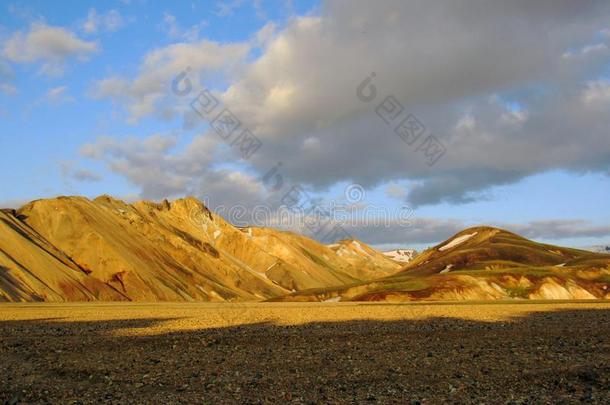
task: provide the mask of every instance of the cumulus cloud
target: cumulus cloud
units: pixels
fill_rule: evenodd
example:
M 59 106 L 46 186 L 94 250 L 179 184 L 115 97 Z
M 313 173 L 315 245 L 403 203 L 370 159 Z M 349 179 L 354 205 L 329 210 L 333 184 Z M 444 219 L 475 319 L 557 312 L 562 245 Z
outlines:
M 262 174 L 277 162 L 283 161 L 283 175 L 294 183 L 307 184 L 321 191 L 340 181 L 353 181 L 370 188 L 393 181 L 409 180 L 414 183 L 406 198 L 415 206 L 444 202 L 463 203 L 483 198 L 492 186 L 514 183 L 530 175 L 556 169 L 608 172 L 610 149 L 607 83 L 597 75 L 610 60 L 603 43 L 594 42 L 610 16 L 610 3 L 603 1 L 582 2 L 541 0 L 536 2 L 441 1 L 385 1 L 372 8 L 367 0 L 326 2 L 318 14 L 293 18 L 282 31 L 267 29 L 258 40 L 225 46 L 205 41 L 162 48 L 150 53 L 133 82 L 123 78 L 108 78 L 98 83 L 99 95 L 121 99 L 133 121 L 146 115 L 169 116 L 166 102 L 170 79 L 187 66 L 193 66 L 193 78 L 239 65 L 228 77 L 231 85 L 217 96 L 263 141 L 263 147 L 251 158 L 252 170 Z M 399 122 L 385 123 L 375 110 L 387 95 L 392 95 L 405 107 L 402 117 L 411 112 L 424 124 L 426 135 L 434 134 L 447 151 L 434 166 L 428 166 L 419 141 L 410 147 L 392 131 Z M 356 96 L 358 86 L 373 72 L 376 98 L 366 103 Z M 245 56 L 254 44 L 262 44 L 261 56 L 249 63 Z M 566 51 L 578 49 L 578 58 L 565 58 Z
M 286 169 L 292 179 L 322 187 L 348 178 L 370 187 L 384 181 L 406 178 L 420 182 L 409 193 L 409 202 L 418 205 L 442 202 L 463 203 L 479 199 L 490 186 L 515 182 L 531 174 L 559 167 L 599 170 L 610 157 L 610 144 L 599 122 L 609 122 L 605 114 L 582 103 L 578 92 L 583 88 L 584 68 L 561 64 L 565 49 L 594 35 L 609 8 L 601 3 L 588 3 L 586 7 L 576 7 L 567 2 L 492 4 L 470 1 L 439 4 L 386 2 L 371 10 L 362 2 L 329 2 L 320 17 L 301 17 L 272 40 L 263 54 L 224 95 L 225 102 L 240 116 L 244 116 L 267 143 L 257 156 L 259 164 L 291 157 L 291 165 Z M 403 143 L 373 111 L 385 94 L 394 94 L 407 111 L 416 113 L 425 126 L 444 143 L 448 152 L 434 168 L 428 167 L 420 154 Z M 375 86 L 380 94 L 373 104 L 362 103 L 355 96 L 355 87 L 372 71 L 376 72 Z M 504 89 L 521 89 L 525 95 L 516 100 L 524 105 L 523 111 L 514 111 L 500 96 Z M 312 137 L 319 139 L 323 147 L 317 150 L 298 148 L 303 141 Z M 537 95 L 526 94 L 531 83 L 550 87 L 548 94 Z M 583 137 L 582 128 L 597 128 Z
M 95 8 L 91 8 L 88 13 L 86 20 L 82 24 L 82 30 L 88 34 L 94 34 L 99 31 L 114 32 L 121 28 L 125 25 L 125 21 L 120 12 L 114 9 L 110 10 L 106 13 L 98 13 Z
M 156 114 L 162 117 L 172 117 L 176 108 L 175 100 L 168 97 L 173 79 L 182 72 L 188 72 L 194 77 L 225 71 L 229 71 L 245 59 L 250 48 L 245 44 L 231 44 L 223 45 L 209 40 L 202 40 L 194 43 L 179 43 L 155 50 L 147 54 L 140 68 L 139 76 L 132 80 L 118 76 L 109 77 L 98 81 L 94 84 L 93 95 L 97 98 L 109 98 L 125 106 L 128 112 L 129 121 L 135 123 L 144 116 Z
M 258 178 L 229 168 L 216 166 L 211 150 L 220 155 L 218 138 L 212 134 L 198 135 L 186 149 L 177 149 L 180 137 L 175 134 L 158 134 L 144 139 L 129 137 L 120 140 L 108 137 L 102 137 L 93 142 L 82 147 L 80 152 L 82 156 L 105 162 L 110 170 L 122 175 L 133 184 L 141 188 L 141 198 L 156 199 L 177 197 L 185 195 L 193 195 L 207 201 L 211 208 L 240 204 L 250 208 L 265 200 L 265 190 Z
M 17 31 L 3 45 L 4 56 L 10 61 L 18 63 L 27 63 L 42 62 L 41 73 L 49 75 L 60 75 L 67 60 L 74 58 L 81 61 L 87 60 L 90 55 L 98 50 L 97 43 L 83 40 L 64 28 L 51 26 L 41 23 L 35 23 L 30 26 L 29 31 L 25 32 Z

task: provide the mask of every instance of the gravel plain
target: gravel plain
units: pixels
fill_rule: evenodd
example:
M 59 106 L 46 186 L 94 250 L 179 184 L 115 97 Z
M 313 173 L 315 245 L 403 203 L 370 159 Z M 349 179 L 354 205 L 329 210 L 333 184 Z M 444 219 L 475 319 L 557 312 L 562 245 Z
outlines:
M 406 404 L 468 403 L 505 404 L 610 403 L 610 302 L 428 303 L 395 304 L 325 303 L 184 304 L 152 303 L 4 304 L 0 305 L 0 403 L 239 403 L 387 403 Z

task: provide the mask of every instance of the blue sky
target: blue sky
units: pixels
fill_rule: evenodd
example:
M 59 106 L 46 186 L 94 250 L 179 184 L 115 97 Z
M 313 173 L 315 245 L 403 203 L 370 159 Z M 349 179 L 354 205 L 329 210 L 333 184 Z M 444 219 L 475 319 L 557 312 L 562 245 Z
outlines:
M 302 185 L 325 201 L 342 201 L 348 184 L 361 184 L 366 194 L 359 203 L 380 206 L 394 213 L 405 205 L 414 208 L 416 225 L 372 231 L 365 226 L 349 230 L 366 242 L 382 247 L 407 246 L 423 247 L 446 238 L 465 226 L 484 224 L 500 225 L 543 241 L 579 246 L 610 242 L 610 144 L 608 130 L 610 106 L 608 9 L 603 5 L 583 6 L 581 12 L 571 14 L 547 1 L 540 10 L 494 8 L 485 11 L 492 24 L 474 23 L 449 2 L 442 11 L 422 2 L 382 2 L 372 10 L 366 2 L 264 1 L 216 1 L 168 3 L 132 0 L 99 3 L 88 1 L 2 1 L 0 5 L 0 145 L 3 151 L 0 203 L 13 207 L 32 199 L 75 194 L 93 197 L 104 193 L 131 200 L 173 198 L 191 194 L 226 205 L 239 202 L 247 206 L 267 201 L 259 178 L 280 160 L 286 183 Z M 188 66 L 197 90 L 207 87 L 263 141 L 263 149 L 249 160 L 242 159 L 205 124 L 183 125 L 191 97 L 177 97 L 170 92 L 172 79 Z M 447 152 L 435 166 L 425 166 L 421 153 L 405 144 L 374 113 L 375 106 L 360 102 L 355 96 L 356 87 L 372 70 L 377 73 L 375 85 L 380 97 L 390 93 L 444 143 Z M 549 31 L 542 36 L 532 21 L 535 12 L 541 12 Z M 522 32 L 501 31 L 512 24 L 511 17 L 526 25 Z M 489 39 L 479 44 L 466 32 L 471 29 Z M 443 27 L 426 33 L 426 18 Z
M 22 201 L 61 194 L 79 194 L 94 196 L 104 193 L 130 195 L 137 191 L 120 177 L 104 170 L 103 166 L 79 157 L 78 150 L 85 143 L 93 141 L 100 135 L 117 134 L 144 136 L 154 132 L 174 129 L 177 125 L 152 119 L 143 120 L 136 125 L 129 125 L 114 106 L 104 100 L 96 100 L 90 96 L 95 80 L 117 73 L 135 74 L 142 59 L 152 49 L 168 45 L 177 41 L 168 33 L 167 16 L 172 15 L 184 30 L 200 24 L 203 35 L 216 41 L 225 42 L 244 41 L 266 24 L 268 18 L 281 24 L 295 13 L 305 13 L 315 10 L 316 2 L 299 2 L 293 5 L 281 1 L 264 3 L 265 20 L 257 15 L 257 11 L 252 4 L 238 2 L 231 13 L 224 16 L 222 2 L 179 2 L 171 5 L 158 2 L 122 2 L 68 1 L 60 4 L 45 1 L 17 2 L 3 2 L 0 14 L 0 32 L 4 39 L 17 31 L 27 31 L 31 24 L 42 22 L 48 25 L 65 28 L 87 41 L 95 41 L 100 48 L 85 62 L 67 61 L 63 74 L 50 77 L 39 73 L 41 63 L 11 64 L 12 84 L 18 91 L 15 95 L 0 94 L 0 109 L 2 120 L 0 131 L 0 144 L 7 153 L 0 166 L 5 173 L 10 173 L 19 168 L 18 176 L 2 184 L 4 201 Z M 82 33 L 82 27 L 92 9 L 102 16 L 115 9 L 121 14 L 122 24 L 110 32 L 102 28 L 91 34 Z M 71 162 L 75 165 L 98 173 L 105 172 L 101 182 L 67 182 L 61 175 L 63 162 Z M 52 101 L 46 99 L 47 91 L 66 86 L 60 100 Z

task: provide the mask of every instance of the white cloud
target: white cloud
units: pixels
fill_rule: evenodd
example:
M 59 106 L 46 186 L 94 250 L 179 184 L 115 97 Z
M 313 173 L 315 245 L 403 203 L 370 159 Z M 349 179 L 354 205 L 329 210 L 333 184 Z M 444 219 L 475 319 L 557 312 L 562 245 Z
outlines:
M 169 198 L 187 195 L 194 195 L 209 201 L 212 208 L 222 205 L 226 207 L 241 204 L 250 207 L 263 201 L 265 190 L 257 177 L 234 170 L 215 166 L 214 157 L 220 155 L 218 148 L 218 138 L 213 134 L 200 135 L 184 150 L 175 150 L 180 138 L 173 134 L 157 134 L 144 139 L 129 137 L 118 139 L 102 137 L 93 143 L 83 146 L 80 152 L 82 156 L 104 162 L 110 170 L 122 175 L 135 185 L 141 188 L 140 197 L 151 199 Z
M 595 44 L 587 45 L 582 48 L 577 52 L 575 53 L 571 51 L 565 52 L 563 55 L 564 58 L 568 58 L 584 57 L 594 55 L 598 55 L 604 53 L 608 51 L 608 46 L 604 43 L 597 43 Z
M 192 43 L 181 43 L 158 49 L 147 54 L 141 66 L 138 76 L 131 80 L 116 76 L 96 81 L 93 91 L 94 96 L 100 98 L 110 98 L 126 106 L 129 116 L 129 121 L 135 123 L 142 117 L 156 113 L 162 116 L 174 113 L 176 99 L 170 97 L 170 86 L 174 77 L 188 69 L 192 78 L 219 72 L 228 72 L 244 60 L 248 53 L 250 47 L 246 44 L 230 44 L 224 45 L 205 40 Z
M 608 98 L 605 82 L 592 81 L 591 72 L 600 72 L 610 61 L 610 55 L 592 42 L 610 18 L 610 2 L 577 3 L 566 0 L 541 0 L 536 2 L 412 1 L 389 0 L 372 7 L 368 1 L 325 2 L 318 15 L 293 18 L 281 31 L 260 32 L 250 43 L 223 45 L 204 41 L 161 48 L 148 55 L 133 83 L 122 77 L 98 83 L 101 95 L 120 97 L 133 121 L 147 115 L 165 116 L 169 107 L 175 112 L 176 97 L 168 97 L 171 78 L 189 65 L 194 88 L 203 74 L 231 70 L 229 88 L 218 96 L 265 144 L 250 160 L 255 172 L 264 173 L 279 160 L 285 162 L 282 168 L 285 179 L 322 190 L 340 181 L 354 181 L 368 188 L 393 181 L 414 180 L 407 197 L 414 206 L 441 202 L 462 203 L 480 198 L 489 187 L 516 182 L 530 175 L 556 169 L 608 172 L 610 159 L 609 116 L 606 110 L 590 108 Z M 447 148 L 445 156 L 433 167 L 428 166 L 422 153 L 405 143 L 375 113 L 375 107 L 390 93 L 425 125 L 427 134 L 435 134 Z M 373 71 L 378 98 L 367 104 L 356 97 L 356 87 Z M 584 51 L 596 57 L 564 59 L 565 49 L 581 49 L 587 42 L 595 45 Z M 255 44 L 262 44 L 261 56 L 249 64 L 245 57 Z M 509 103 L 517 103 L 522 109 L 509 108 Z
M 599 52 L 604 52 L 608 50 L 607 44 L 603 43 L 599 43 L 597 44 L 589 45 L 584 47 L 581 52 L 584 54 L 594 53 Z
M 256 34 L 256 43 L 259 47 L 263 47 L 267 45 L 273 38 L 276 33 L 277 27 L 273 22 L 269 22 L 259 30 Z
M 176 17 L 173 15 L 168 13 L 164 13 L 163 19 L 163 23 L 161 25 L 161 29 L 166 32 L 170 39 L 180 39 L 184 40 L 188 42 L 193 42 L 199 39 L 200 31 L 208 26 L 209 22 L 205 19 L 197 24 L 193 25 L 187 29 L 182 29 L 178 23 Z
M 74 57 L 82 61 L 86 60 L 90 55 L 98 50 L 97 43 L 82 40 L 66 29 L 59 27 L 49 26 L 41 23 L 31 24 L 29 31 L 25 33 L 20 31 L 13 34 L 4 44 L 3 54 L 10 61 L 18 63 L 24 63 L 43 62 L 41 72 L 50 75 L 60 75 L 67 60 Z
M 91 8 L 88 13 L 87 19 L 82 23 L 82 30 L 88 34 L 94 34 L 101 30 L 109 32 L 114 32 L 121 28 L 125 25 L 125 21 L 120 12 L 114 9 L 110 10 L 106 13 L 99 14 L 94 8 Z

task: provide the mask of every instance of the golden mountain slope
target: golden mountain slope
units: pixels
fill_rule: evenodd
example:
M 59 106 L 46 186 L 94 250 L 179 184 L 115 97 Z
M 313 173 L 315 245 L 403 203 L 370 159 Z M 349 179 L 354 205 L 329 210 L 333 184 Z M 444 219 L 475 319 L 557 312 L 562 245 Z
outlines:
M 277 299 L 291 301 L 322 301 L 327 300 L 386 301 L 437 300 L 476 300 L 517 298 L 522 299 L 579 299 L 610 298 L 610 255 L 601 254 L 537 243 L 504 230 L 488 227 L 477 227 L 464 230 L 446 241 L 420 254 L 399 272 L 390 276 L 367 282 L 355 283 L 338 288 L 329 288 L 295 293 Z
M 378 277 L 388 276 L 395 273 L 402 268 L 402 264 L 398 263 L 382 253 L 357 240 L 350 239 L 340 241 L 334 244 L 328 245 L 336 254 L 359 270 L 360 279 L 372 279 Z
M 35 231 L 19 220 L 13 211 L 0 211 L 0 301 L 56 301 L 75 300 L 80 301 L 99 300 L 127 300 L 124 295 L 109 285 L 87 274 L 87 270 L 79 267 L 70 258 L 50 244 Z
M 92 201 L 81 197 L 65 197 L 33 201 L 15 212 L 4 212 L 0 229 L 1 269 L 0 300 L 16 301 L 39 300 L 109 300 L 126 299 L 140 301 L 226 301 L 261 300 L 286 294 L 295 290 L 326 287 L 365 280 L 387 274 L 376 272 L 376 268 L 387 268 L 387 264 L 377 265 L 373 260 L 369 271 L 343 259 L 325 246 L 301 236 L 266 228 L 238 229 L 211 212 L 195 198 L 185 198 L 171 202 L 154 203 L 145 201 L 129 204 L 103 195 Z M 13 241 L 20 238 L 20 245 Z

